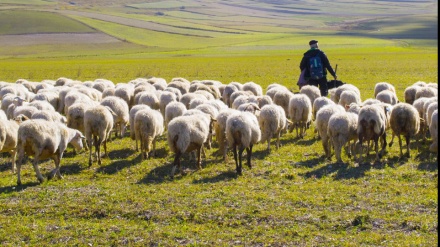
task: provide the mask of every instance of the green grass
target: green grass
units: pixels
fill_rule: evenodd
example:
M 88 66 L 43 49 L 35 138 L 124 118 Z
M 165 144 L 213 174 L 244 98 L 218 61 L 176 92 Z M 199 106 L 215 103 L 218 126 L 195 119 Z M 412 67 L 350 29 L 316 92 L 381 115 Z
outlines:
M 81 32 L 96 32 L 96 31 L 85 25 L 64 16 L 58 14 L 38 11 L 18 10 L 2 10 L 0 14 L 0 35 L 13 34 L 21 34 L 44 33 L 62 33 L 67 31 L 72 33 Z
M 22 186 L 16 186 L 16 174 L 12 174 L 9 154 L 0 154 L 0 246 L 312 246 L 435 246 L 438 242 L 438 159 L 428 151 L 431 140 L 411 144 L 411 158 L 400 158 L 397 139 L 380 162 L 373 162 L 373 151 L 361 165 L 342 152 L 343 163 L 325 160 L 321 142 L 316 137 L 311 126 L 304 139 L 296 139 L 294 132 L 282 135 L 280 149 L 276 150 L 272 141 L 272 153 L 266 153 L 266 142 L 254 146 L 252 170 L 244 165 L 243 176 L 236 176 L 232 153 L 228 153 L 229 160 L 225 162 L 218 155 L 216 142 L 203 160 L 202 170 L 195 170 L 194 162 L 184 155 L 182 162 L 187 174 L 170 179 L 173 158 L 166 141 L 166 134 L 159 139 L 157 156 L 144 161 L 134 149 L 134 141 L 127 137 L 112 140 L 108 145 L 109 155 L 100 167 L 95 163 L 88 168 L 88 151 L 74 154 L 70 146 L 64 155 L 61 167 L 62 180 L 55 179 L 38 184 L 30 160 L 22 168 Z M 118 38 L 121 42 L 88 45 L 71 43 L 52 45 L 0 46 L 0 81 L 14 82 L 21 78 L 36 81 L 66 77 L 82 81 L 105 78 L 117 83 L 148 76 L 162 77 L 168 81 L 175 77 L 183 77 L 189 80 L 214 79 L 225 83 L 254 81 L 264 88 L 275 82 L 285 85 L 293 91 L 298 91 L 296 84 L 299 73 L 299 63 L 310 39 L 318 39 L 333 66 L 338 65 L 338 78 L 359 87 L 363 100 L 373 97 L 375 83 L 384 81 L 392 83 L 396 88 L 398 98 L 402 101 L 405 88 L 417 81 L 438 82 L 438 41 L 430 34 L 418 38 L 419 31 L 432 25 L 432 16 L 420 15 L 416 18 L 372 19 L 354 25 L 365 29 L 338 31 L 332 29 L 320 30 L 325 23 L 345 21 L 345 16 L 295 16 L 283 26 L 279 20 L 246 15 L 229 17 L 223 8 L 212 11 L 201 9 L 193 12 L 167 11 L 165 17 L 149 16 L 149 10 L 117 7 L 123 1 L 93 1 L 107 7 L 97 10 L 85 1 L 78 1 L 86 10 L 143 20 L 152 20 L 182 32 L 190 26 L 191 34 L 204 35 L 209 34 L 216 38 L 204 38 L 157 32 L 75 15 L 71 19 L 47 12 L 27 11 L 1 11 L 16 14 L 11 20 L 47 20 L 48 32 L 60 32 L 81 23 L 75 31 L 96 30 Z M 416 9 L 425 3 L 388 2 L 375 12 L 371 1 L 362 1 L 364 8 L 354 8 L 353 13 L 384 13 L 393 8 L 397 11 L 409 11 L 400 5 L 405 4 Z M 311 8 L 331 9 L 336 13 L 346 6 L 337 1 L 327 5 L 321 1 L 311 1 L 300 10 L 312 12 Z M 43 161 L 39 167 L 44 175 L 53 169 L 53 161 Z M 16 30 L 25 34 L 29 27 L 18 22 Z M 208 31 L 242 30 L 246 35 Z M 253 2 L 251 7 L 281 8 L 258 3 Z M 384 30 L 380 36 L 368 32 L 377 28 Z M 282 5 L 287 9 L 300 11 L 297 5 Z M 10 31 L 1 21 L 0 30 L 9 35 Z M 64 8 L 82 11 L 81 6 Z M 388 142 L 392 134 L 388 131 Z

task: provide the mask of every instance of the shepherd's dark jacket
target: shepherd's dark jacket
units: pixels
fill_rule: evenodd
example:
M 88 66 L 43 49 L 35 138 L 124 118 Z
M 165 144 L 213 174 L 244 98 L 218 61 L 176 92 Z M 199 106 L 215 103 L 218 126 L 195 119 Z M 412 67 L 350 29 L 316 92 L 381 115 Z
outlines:
M 327 69 L 331 75 L 334 76 L 336 75 L 332 67 L 331 66 L 329 61 L 325 53 L 318 48 L 311 48 L 311 49 L 304 53 L 304 55 L 301 61 L 300 66 L 301 71 L 305 69 L 306 69 L 305 75 L 304 76 L 307 81 L 310 77 L 309 64 L 309 58 L 317 55 L 317 53 L 320 53 L 320 57 L 323 64 L 324 69 L 323 74 L 325 77 L 327 74 Z

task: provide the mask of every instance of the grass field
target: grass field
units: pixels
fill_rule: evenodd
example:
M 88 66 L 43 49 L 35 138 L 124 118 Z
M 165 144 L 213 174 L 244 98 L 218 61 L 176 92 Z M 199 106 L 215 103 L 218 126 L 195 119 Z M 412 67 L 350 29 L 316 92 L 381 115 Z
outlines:
M 232 153 L 226 162 L 219 157 L 217 143 L 208 151 L 200 170 L 195 170 L 195 162 L 184 155 L 182 162 L 187 175 L 170 178 L 173 156 L 163 135 L 158 142 L 157 156 L 144 161 L 128 135 L 121 139 L 113 137 L 108 147 L 109 155 L 100 167 L 95 163 L 88 168 L 88 152 L 84 151 L 75 155 L 70 147 L 64 155 L 61 167 L 62 180 L 55 179 L 38 184 L 30 160 L 22 168 L 22 186 L 16 186 L 16 175 L 11 172 L 10 154 L 5 153 L 0 156 L 0 246 L 333 246 L 438 246 L 438 159 L 428 151 L 431 140 L 411 144 L 411 158 L 400 158 L 397 140 L 380 162 L 373 162 L 373 151 L 361 165 L 343 153 L 343 163 L 325 160 L 321 142 L 313 132 L 313 125 L 304 139 L 296 139 L 294 132 L 282 135 L 280 149 L 267 153 L 265 143 L 255 144 L 252 170 L 244 165 L 243 176 L 236 176 Z M 0 1 L 0 81 L 14 82 L 21 78 L 36 81 L 66 77 L 83 81 L 105 78 L 117 83 L 148 76 L 162 77 L 168 81 L 177 76 L 191 80 L 213 79 L 224 83 L 253 81 L 265 88 L 275 81 L 297 92 L 296 82 L 299 75 L 299 63 L 310 39 L 317 39 L 333 65 L 338 65 L 338 79 L 359 87 L 363 100 L 373 97 L 375 83 L 385 81 L 393 84 L 401 101 L 406 87 L 417 81 L 438 83 L 438 72 L 437 5 L 436 1 L 357 1 L 350 14 L 346 12 L 347 2 L 303 1 L 301 5 L 290 1 L 259 1 L 241 2 L 247 9 L 235 1 L 221 2 L 204 0 L 204 5 L 195 6 L 193 1 L 74 1 L 74 5 L 66 1 Z M 1 43 L 3 37 L 17 34 L 30 39 L 39 35 L 39 43 L 25 42 L 19 44 Z M 53 168 L 53 161 L 43 161 L 40 166 L 42 173 L 47 175 Z M 53 33 L 62 33 L 71 41 L 63 42 L 53 40 Z M 89 36 L 90 42 L 74 38 L 83 33 L 98 34 Z M 93 37 L 105 37 L 101 42 Z

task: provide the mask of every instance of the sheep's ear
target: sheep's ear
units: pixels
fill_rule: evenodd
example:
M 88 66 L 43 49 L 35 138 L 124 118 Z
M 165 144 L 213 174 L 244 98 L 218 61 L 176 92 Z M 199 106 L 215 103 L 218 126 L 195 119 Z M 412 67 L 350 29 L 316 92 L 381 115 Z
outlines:
M 287 119 L 286 120 L 288 124 L 293 124 L 293 122 L 291 120 Z
M 217 122 L 217 120 L 211 116 L 210 115 L 211 122 Z

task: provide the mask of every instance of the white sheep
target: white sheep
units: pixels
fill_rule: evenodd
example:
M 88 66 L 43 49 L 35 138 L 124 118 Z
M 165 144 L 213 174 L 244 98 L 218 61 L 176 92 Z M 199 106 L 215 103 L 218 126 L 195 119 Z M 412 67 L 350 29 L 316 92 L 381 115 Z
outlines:
M 56 174 L 58 178 L 62 178 L 60 171 L 60 163 L 64 153 L 69 143 L 72 144 L 77 152 L 83 148 L 83 144 L 82 140 L 84 137 L 80 131 L 70 128 L 60 123 L 50 123 L 45 120 L 27 120 L 19 125 L 17 137 L 17 152 L 18 156 L 17 163 L 17 184 L 21 186 L 21 167 L 23 163 L 25 154 L 28 156 L 34 156 L 33 165 L 38 179 L 40 183 L 44 180 L 39 170 L 38 165 L 39 161 L 51 158 L 55 163 L 55 168 L 50 174 L 49 179 L 53 177 Z
M 290 100 L 288 110 L 289 114 L 288 115 L 292 124 L 290 128 L 291 133 L 295 127 L 296 131 L 296 137 L 303 138 L 306 133 L 306 129 L 312 120 L 312 105 L 310 99 L 307 95 L 299 93 L 301 94 L 294 94 Z
M 334 91 L 334 95 L 333 92 L 329 95 L 331 95 L 331 99 L 336 103 L 338 103 L 341 95 L 343 91 L 349 90 L 353 91 L 359 95 L 359 98 L 361 98 L 360 90 L 355 86 L 351 84 L 344 84 L 344 85 L 337 87 Z
M 181 93 L 183 95 L 189 92 L 190 84 L 190 83 L 187 79 L 181 78 L 177 77 L 179 78 L 174 78 L 168 83 L 167 87 L 173 87 L 178 89 Z
M 231 99 L 230 101 L 230 96 L 235 92 L 240 91 L 240 90 L 236 85 L 232 84 L 229 84 L 225 86 L 222 96 L 223 102 L 229 107 L 231 107 L 232 103 Z
M 358 160 L 360 164 L 362 160 L 362 143 L 365 141 L 370 142 L 368 141 L 373 140 L 375 145 L 376 161 L 379 161 L 385 152 L 386 146 L 386 127 L 388 124 L 388 120 L 386 111 L 385 107 L 379 104 L 374 104 L 362 107 L 359 113 L 358 122 L 358 128 L 357 130 L 360 147 L 359 151 L 359 158 Z M 379 138 L 382 145 L 380 153 L 378 150 L 379 143 Z
M 15 173 L 16 164 L 15 159 L 16 161 L 17 148 L 16 150 L 17 144 L 17 135 L 19 126 L 19 122 L 15 121 L 17 120 L 12 120 L 0 119 L 0 152 L 9 152 L 11 155 L 11 160 L 12 172 Z
M 217 144 L 218 142 L 219 148 L 219 153 L 224 155 L 223 156 L 223 160 L 227 161 L 227 147 L 226 132 L 226 122 L 228 117 L 234 113 L 238 111 L 230 108 L 226 108 L 219 111 L 219 113 L 216 118 L 216 120 L 214 123 L 214 128 Z
M 203 144 L 207 141 L 211 127 L 211 120 L 207 114 L 202 113 L 200 111 L 194 109 L 186 111 L 187 114 L 190 111 L 196 111 L 200 112 L 192 115 L 182 116 L 177 117 L 170 121 L 168 125 L 167 138 L 168 145 L 171 151 L 175 153 L 175 156 L 171 173 L 171 177 L 174 177 L 175 170 L 178 168 L 182 174 L 183 172 L 180 162 L 181 155 L 196 150 L 197 152 L 197 168 L 201 170 L 201 155 Z
M 200 94 L 192 93 L 187 93 L 181 96 L 180 102 L 184 104 L 186 108 L 186 109 L 190 109 L 190 103 L 193 99 L 200 98 L 198 99 L 203 99 L 207 100 L 205 96 Z
M 145 91 L 138 94 L 139 98 L 138 99 L 137 104 L 142 104 L 147 105 L 151 108 L 157 110 L 161 109 L 160 108 L 160 104 L 159 99 L 155 93 L 156 92 L 149 92 Z
M 55 111 L 49 110 L 41 110 L 32 114 L 30 119 L 42 119 L 48 121 L 54 122 L 58 122 L 63 124 L 67 124 L 67 120 L 65 116 L 63 116 L 59 113 Z
M 326 105 L 335 105 L 335 103 L 330 99 L 324 96 L 321 96 L 317 98 L 313 101 L 312 108 L 312 120 L 315 120 L 316 118 L 316 114 L 320 109 Z
M 120 83 L 116 86 L 115 87 L 115 91 L 114 96 L 116 96 L 124 100 L 127 104 L 130 110 L 134 103 L 134 85 L 129 83 Z
M 332 143 L 332 145 L 335 151 L 335 155 L 338 162 L 342 162 L 341 155 L 342 148 L 348 143 L 347 155 L 350 157 L 351 152 L 354 148 L 356 142 L 358 138 L 357 129 L 358 115 L 354 113 L 348 112 L 339 112 L 332 115 L 328 122 L 327 136 L 328 135 Z M 352 141 L 354 141 L 352 145 L 348 144 Z
M 183 115 L 183 113 L 187 110 L 184 104 L 176 101 L 177 102 L 172 102 L 168 104 L 165 108 L 165 117 L 164 121 L 165 127 L 166 128 L 171 120 L 179 116 Z
M 387 82 L 379 82 L 375 84 L 374 91 L 374 97 L 378 97 L 377 96 L 381 91 L 385 90 L 389 90 L 395 93 L 396 93 L 395 87 L 391 84 Z
M 432 115 L 431 117 L 431 121 L 429 125 L 429 129 L 432 139 L 432 143 L 429 147 L 430 152 L 437 153 L 438 153 L 438 110 L 435 110 Z
M 329 104 L 324 106 L 317 112 L 316 116 L 315 127 L 321 139 L 321 140 L 325 153 L 326 158 L 331 156 L 331 146 L 330 139 L 328 135 L 328 122 L 331 116 L 336 113 L 339 112 L 345 112 L 345 110 L 342 106 L 334 104 L 334 105 Z
M 288 119 L 287 119 L 283 108 L 274 104 L 266 105 L 261 108 L 260 113 L 258 118 L 259 122 L 259 127 L 260 125 L 262 135 L 261 138 L 261 142 L 267 141 L 267 151 L 270 152 L 270 141 L 273 137 L 277 137 L 276 146 L 278 149 L 280 146 L 280 140 L 281 132 L 285 130 L 287 126 Z
M 177 101 L 177 95 L 172 92 L 167 91 L 163 91 L 160 96 L 159 99 L 159 108 L 162 115 L 164 118 L 165 112 L 165 108 L 169 103 Z
M 276 92 L 273 99 L 273 103 L 280 106 L 284 109 L 286 117 L 290 118 L 289 113 L 289 103 L 294 94 L 292 92 L 288 91 L 281 90 L 281 91 Z
M 114 123 L 116 132 L 116 136 L 120 135 L 120 138 L 124 137 L 127 125 L 129 121 L 129 107 L 125 100 L 122 99 L 116 96 L 111 96 L 104 98 L 100 103 L 100 105 L 107 106 L 116 114 L 116 118 L 114 119 Z
M 414 137 L 419 131 L 420 125 L 420 120 L 419 115 L 417 109 L 413 106 L 407 103 L 399 103 L 394 105 L 391 111 L 390 121 L 390 125 L 392 130 L 393 137 L 397 135 L 399 142 L 400 154 L 401 158 L 403 156 L 401 135 L 405 136 L 407 147 L 407 152 L 406 156 L 410 158 L 410 138 Z M 389 144 L 390 148 L 393 142 L 392 140 Z
M 138 145 L 135 134 L 134 121 L 135 116 L 138 111 L 148 109 L 146 110 L 151 109 L 148 105 L 144 105 L 140 104 L 142 105 L 135 105 L 130 109 L 129 114 L 129 122 L 130 134 L 130 138 L 133 140 L 135 140 L 135 148 L 137 152 L 138 150 Z
M 163 134 L 164 130 L 164 120 L 161 113 L 159 111 L 152 109 L 143 109 L 138 111 L 135 115 L 134 120 L 134 126 L 136 141 L 140 141 L 140 149 L 143 159 L 148 159 L 151 148 L 151 143 L 153 146 L 152 155 L 155 156 L 156 148 L 156 139 Z
M 431 97 L 435 97 L 439 94 L 438 93 L 437 89 L 433 88 L 434 87 L 430 87 L 424 86 L 426 87 L 420 87 L 418 88 L 415 96 L 415 100 L 419 99 L 420 98 L 425 97 L 429 98 Z
M 253 93 L 253 95 L 258 96 L 264 95 L 263 94 L 263 92 L 262 87 L 254 82 L 250 81 L 243 84 L 242 90 L 245 91 L 249 91 Z
M 88 145 L 90 149 L 89 156 L 89 168 L 92 164 L 92 148 L 94 145 L 95 149 L 94 155 L 97 155 L 98 165 L 101 165 L 101 153 L 100 148 L 102 143 L 104 147 L 104 157 L 107 156 L 107 142 L 110 138 L 110 135 L 113 128 L 115 115 L 116 115 L 110 107 L 101 105 L 97 105 L 89 108 L 84 112 L 84 123 L 85 135 Z
M 359 104 L 361 104 L 361 99 L 358 94 L 354 91 L 350 90 L 346 90 L 341 93 L 340 98 L 338 104 L 345 108 L 348 106 L 352 103 Z
M 315 86 L 310 85 L 306 85 L 302 87 L 301 86 L 300 93 L 303 94 L 307 95 L 312 103 L 313 103 L 316 98 L 321 97 L 321 94 L 319 88 Z
M 405 100 L 406 103 L 413 104 L 417 91 L 420 86 L 412 85 L 408 87 L 407 87 L 404 92 L 404 96 Z
M 236 166 L 236 171 L 238 175 L 242 175 L 242 155 L 244 150 L 246 149 L 247 155 L 247 164 L 249 168 L 252 168 L 251 160 L 252 158 L 252 150 L 253 146 L 261 140 L 261 131 L 256 116 L 251 113 L 247 112 L 242 112 L 238 112 L 233 114 L 227 118 L 226 125 L 226 138 L 228 142 L 228 146 L 232 147 Z
M 434 111 L 438 109 L 438 102 L 436 101 L 437 102 L 432 102 L 432 103 L 428 105 L 426 110 L 425 115 L 424 121 L 427 123 L 428 127 L 431 122 L 432 115 Z
M 399 103 L 396 93 L 390 90 L 386 89 L 381 91 L 376 95 L 376 99 L 382 102 L 387 103 L 393 105 Z

